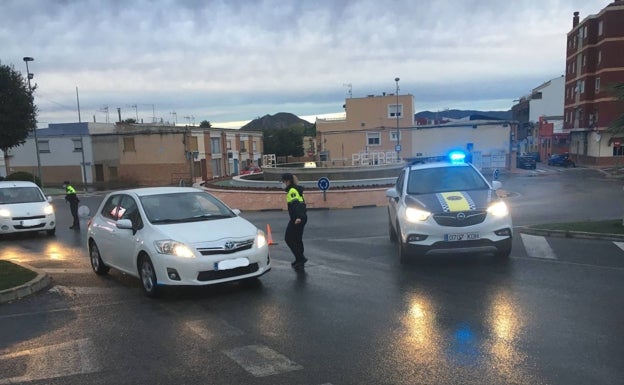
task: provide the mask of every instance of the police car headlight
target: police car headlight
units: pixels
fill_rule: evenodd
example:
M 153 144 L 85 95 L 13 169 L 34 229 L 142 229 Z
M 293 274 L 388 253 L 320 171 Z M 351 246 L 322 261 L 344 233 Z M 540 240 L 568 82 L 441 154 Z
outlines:
M 424 221 L 429 218 L 431 214 L 430 212 L 414 208 L 407 208 L 405 212 L 406 218 L 409 222 L 415 222 Z
M 503 201 L 499 201 L 492 204 L 487 208 L 487 212 L 491 214 L 496 217 L 503 217 L 508 215 L 509 213 L 508 209 L 506 205 Z
M 194 258 L 195 256 L 193 252 L 189 247 L 182 243 L 176 241 L 170 240 L 161 240 L 159 241 L 155 241 L 154 244 L 157 250 L 161 254 L 165 254 L 172 255 L 185 258 Z

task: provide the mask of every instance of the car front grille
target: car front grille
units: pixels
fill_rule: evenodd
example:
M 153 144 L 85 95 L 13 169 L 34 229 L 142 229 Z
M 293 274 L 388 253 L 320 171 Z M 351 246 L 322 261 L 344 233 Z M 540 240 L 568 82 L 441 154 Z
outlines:
M 210 255 L 215 255 L 230 254 L 245 250 L 251 249 L 254 243 L 254 239 L 250 239 L 244 241 L 232 242 L 228 245 L 227 243 L 222 246 L 214 247 L 198 248 L 198 250 L 201 254 L 205 256 Z
M 40 219 L 44 219 L 47 217 L 44 215 L 37 215 L 37 216 L 19 217 L 14 217 L 11 219 L 16 220 L 23 220 Z
M 233 277 L 245 275 L 253 273 L 259 270 L 259 266 L 258 263 L 253 263 L 247 266 L 232 269 L 212 271 L 204 271 L 199 273 L 197 277 L 198 281 L 210 281 Z
M 435 214 L 433 217 L 437 224 L 441 226 L 454 227 L 464 227 L 474 225 L 481 223 L 485 220 L 487 213 L 486 211 L 463 211 L 461 212 L 445 213 Z
M 19 230 L 28 229 L 36 229 L 40 228 L 45 227 L 46 224 L 45 223 L 41 223 L 41 224 L 33 226 L 29 226 L 27 227 L 20 225 L 15 225 L 13 226 L 14 228 Z

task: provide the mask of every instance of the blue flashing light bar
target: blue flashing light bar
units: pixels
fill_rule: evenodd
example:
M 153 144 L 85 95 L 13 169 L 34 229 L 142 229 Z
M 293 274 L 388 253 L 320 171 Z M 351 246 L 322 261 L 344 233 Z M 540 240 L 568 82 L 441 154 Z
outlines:
M 464 163 L 466 156 L 466 154 L 460 151 L 454 151 L 449 154 L 449 158 L 452 163 Z

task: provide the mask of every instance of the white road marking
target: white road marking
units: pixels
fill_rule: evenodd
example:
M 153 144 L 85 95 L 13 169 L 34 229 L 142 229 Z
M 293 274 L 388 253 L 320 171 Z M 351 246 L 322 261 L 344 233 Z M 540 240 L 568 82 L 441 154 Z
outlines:
M 38 269 L 50 274 L 82 274 L 93 273 L 93 270 L 90 268 L 41 268 L 43 269 Z
M 614 244 L 622 250 L 624 251 L 624 242 L 613 242 Z
M 331 266 L 326 265 L 317 263 L 312 261 L 308 261 L 305 266 L 306 270 L 314 269 L 323 270 L 324 272 L 338 274 L 336 275 L 355 276 L 360 276 L 359 274 L 348 271 L 335 268 Z M 274 259 L 272 259 L 271 263 L 273 267 L 271 268 L 288 270 L 292 269 L 290 262 Z M 319 255 L 316 252 L 315 255 Z
M 0 378 L 0 385 L 49 379 L 96 372 L 100 370 L 99 365 L 90 358 L 95 356 L 95 347 L 89 339 L 80 339 L 78 340 L 7 354 L 0 356 L 0 362 L 11 359 L 23 359 L 27 361 L 25 365 L 25 370 L 17 376 L 8 378 Z
M 216 337 L 223 336 L 230 337 L 241 336 L 245 334 L 242 330 L 228 323 L 222 319 L 216 319 L 205 318 L 200 320 L 190 321 L 185 324 L 189 329 L 203 339 L 209 341 Z
M 526 251 L 529 257 L 535 258 L 550 259 L 557 259 L 556 255 L 552 249 L 549 245 L 548 242 L 544 236 L 539 236 L 521 233 L 521 237 Z
M 55 285 L 47 291 L 50 293 L 54 293 L 71 297 L 75 297 L 79 295 L 103 295 L 105 296 L 110 295 L 116 292 L 121 292 L 127 290 L 122 288 L 95 287 L 70 287 L 59 285 Z
M 286 357 L 265 346 L 259 345 L 250 345 L 225 351 L 223 353 L 240 365 L 244 369 L 255 377 L 264 377 L 297 370 L 304 368 Z
M 389 242 L 389 235 L 384 235 L 382 236 L 374 236 L 362 237 L 340 238 L 334 238 L 326 239 L 326 241 L 337 242 L 348 242 L 362 244 L 378 244 L 382 241 Z

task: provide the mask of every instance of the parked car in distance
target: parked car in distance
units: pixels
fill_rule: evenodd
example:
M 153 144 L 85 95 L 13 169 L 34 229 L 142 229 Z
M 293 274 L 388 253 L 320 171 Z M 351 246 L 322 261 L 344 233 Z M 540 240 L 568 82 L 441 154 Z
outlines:
M 94 272 L 99 275 L 107 274 L 111 267 L 140 279 L 145 293 L 149 296 L 156 296 L 163 286 L 178 285 L 200 286 L 245 279 L 254 279 L 268 272 L 271 268 L 268 245 L 264 232 L 240 216 L 240 211 L 231 209 L 217 198 L 203 190 L 187 187 L 156 187 L 117 191 L 107 195 L 88 225 L 86 244 Z
M 519 168 L 528 169 L 532 169 L 532 170 L 536 169 L 536 160 L 531 156 L 525 155 L 521 155 L 516 158 L 516 167 Z
M 529 152 L 524 154 L 522 154 L 531 157 L 537 162 L 541 162 L 541 157 L 539 152 Z
M 551 166 L 575 167 L 577 166 L 575 164 L 570 157 L 569 153 L 564 153 L 562 154 L 555 154 L 550 157 L 548 161 L 548 165 Z
M 5 234 L 23 232 L 31 232 L 46 231 L 48 235 L 55 235 L 56 223 L 55 215 L 53 206 L 51 205 L 52 197 L 46 197 L 42 191 L 35 183 L 26 181 L 0 181 L 0 235 Z
M 256 166 L 250 166 L 240 172 L 240 175 L 246 175 L 260 173 L 262 172 L 262 169 L 260 167 Z

